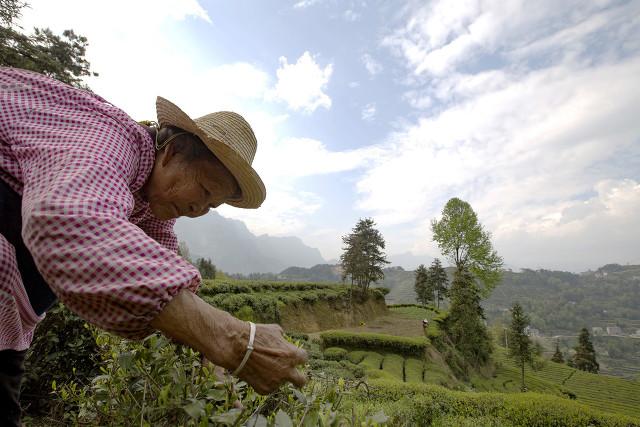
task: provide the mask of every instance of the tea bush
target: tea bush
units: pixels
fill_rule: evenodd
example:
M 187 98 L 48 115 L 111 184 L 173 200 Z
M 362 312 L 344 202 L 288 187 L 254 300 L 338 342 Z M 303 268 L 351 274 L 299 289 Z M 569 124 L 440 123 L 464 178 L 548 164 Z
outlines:
M 640 426 L 640 420 L 626 416 L 604 413 L 573 401 L 552 396 L 533 393 L 506 394 L 502 393 L 475 393 L 454 391 L 438 386 L 426 384 L 411 384 L 385 380 L 371 380 L 367 391 L 358 390 L 358 398 L 372 402 L 396 402 L 396 404 L 386 407 L 385 411 L 389 417 L 389 424 L 401 426 L 437 424 L 444 416 L 444 420 L 476 418 L 498 423 L 493 425 L 526 426 L 538 427 L 555 426 L 577 427 L 590 426 L 625 427 Z
M 352 351 L 347 354 L 347 359 L 351 362 L 355 364 L 359 364 L 364 358 L 367 354 L 367 352 L 358 350 L 354 351 Z
M 55 395 L 65 403 L 66 411 L 55 421 L 66 424 L 112 425 L 171 426 L 243 425 L 256 426 L 278 425 L 327 426 L 350 425 L 374 425 L 376 420 L 383 423 L 385 417 L 381 414 L 357 416 L 342 408 L 344 396 L 352 392 L 348 382 L 315 378 L 301 392 L 288 385 L 267 396 L 259 396 L 245 383 L 228 377 L 218 378 L 209 364 L 203 364 L 199 355 L 191 349 L 173 344 L 160 335 L 153 335 L 137 344 L 101 333 L 96 336 L 102 361 L 99 375 L 86 387 L 74 382 L 54 386 Z
M 329 348 L 328 348 L 323 351 L 324 357 L 325 359 L 330 360 L 334 360 L 338 361 L 344 359 L 347 354 L 347 350 L 344 349 L 339 347 L 331 347 Z
M 44 319 L 35 330 L 34 338 L 25 360 L 25 374 L 22 385 L 21 396 L 21 403 L 24 410 L 29 414 L 35 415 L 48 413 L 56 410 L 56 402 L 51 399 L 51 382 L 64 383 L 72 380 L 81 384 L 88 384 L 99 371 L 95 359 L 98 348 L 93 336 L 92 329 L 86 322 L 61 305 L 57 305 L 48 312 Z
M 328 331 L 320 334 L 324 347 L 329 347 L 336 346 L 350 348 L 377 350 L 401 354 L 407 356 L 413 356 L 422 357 L 429 343 L 426 338 L 418 337 L 403 337 L 390 335 L 369 333 L 353 333 L 341 331 Z

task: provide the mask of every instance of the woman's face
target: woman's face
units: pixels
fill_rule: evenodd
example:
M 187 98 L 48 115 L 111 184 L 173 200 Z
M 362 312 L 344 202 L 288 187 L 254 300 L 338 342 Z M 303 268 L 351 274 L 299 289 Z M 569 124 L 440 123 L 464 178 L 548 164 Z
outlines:
M 143 190 L 153 215 L 160 220 L 166 220 L 176 218 L 180 216 L 197 217 L 206 214 L 210 208 L 215 208 L 237 196 L 240 191 L 235 179 L 222 163 L 215 158 L 200 160 L 187 161 L 182 154 L 176 151 L 171 142 L 164 149 L 157 154 L 152 172 Z

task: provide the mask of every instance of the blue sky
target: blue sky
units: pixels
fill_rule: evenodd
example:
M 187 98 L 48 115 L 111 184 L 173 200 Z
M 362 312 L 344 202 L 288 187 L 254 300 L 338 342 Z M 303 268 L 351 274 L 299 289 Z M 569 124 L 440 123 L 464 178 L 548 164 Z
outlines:
M 340 255 L 340 236 L 348 232 L 359 217 L 373 216 L 386 238 L 390 255 L 408 252 L 428 259 L 439 255 L 428 226 L 451 196 L 470 201 L 509 267 L 554 268 L 581 271 L 611 262 L 640 263 L 640 93 L 640 1 L 494 1 L 454 0 L 405 2 L 316 0 L 290 1 L 220 1 L 172 0 L 124 2 L 58 1 L 34 0 L 22 19 L 25 26 L 49 26 L 58 32 L 70 27 L 89 38 L 88 58 L 100 76 L 87 81 L 94 90 L 136 118 L 154 118 L 154 96 L 166 96 L 194 117 L 225 108 L 243 113 L 255 129 L 259 143 L 255 166 L 267 185 L 268 196 L 263 208 L 250 212 L 222 206 L 220 214 L 244 221 L 255 234 L 295 235 L 330 259 Z

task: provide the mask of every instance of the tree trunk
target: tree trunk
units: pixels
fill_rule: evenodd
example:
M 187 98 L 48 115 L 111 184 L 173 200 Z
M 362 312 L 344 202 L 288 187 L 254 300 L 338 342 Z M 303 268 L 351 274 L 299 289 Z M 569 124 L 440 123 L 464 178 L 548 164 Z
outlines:
M 525 379 L 524 374 L 524 366 L 525 364 L 523 359 L 521 362 L 521 378 L 522 382 L 521 389 L 522 392 L 526 391 Z

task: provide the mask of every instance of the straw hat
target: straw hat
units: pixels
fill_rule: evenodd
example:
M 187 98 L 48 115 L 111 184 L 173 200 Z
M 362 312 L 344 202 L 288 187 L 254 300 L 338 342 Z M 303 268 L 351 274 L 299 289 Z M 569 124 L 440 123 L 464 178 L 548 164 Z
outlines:
M 198 136 L 213 153 L 227 168 L 236 179 L 242 191 L 242 197 L 226 203 L 239 208 L 258 208 L 263 202 L 266 196 L 266 190 L 263 182 L 251 165 L 255 156 L 257 145 L 257 141 L 255 135 L 247 121 L 240 114 L 225 111 L 212 113 L 196 119 L 192 119 L 178 107 L 166 99 L 158 96 L 156 102 L 157 115 L 160 126 L 167 125 L 175 126 Z

